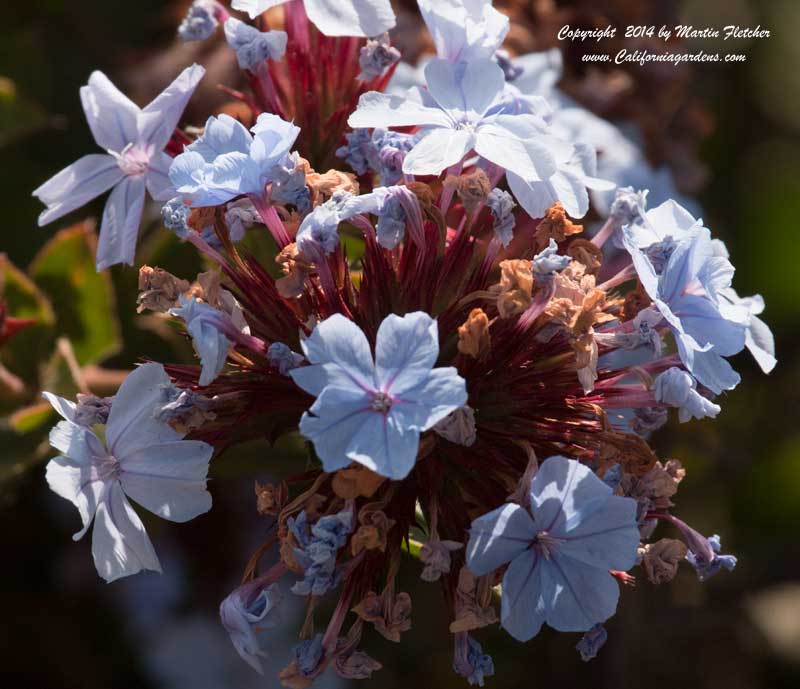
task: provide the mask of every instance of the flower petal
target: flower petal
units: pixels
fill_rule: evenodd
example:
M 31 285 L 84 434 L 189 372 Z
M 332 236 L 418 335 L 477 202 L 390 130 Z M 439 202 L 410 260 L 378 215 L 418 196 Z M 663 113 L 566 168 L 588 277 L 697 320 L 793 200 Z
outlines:
M 335 314 L 317 325 L 311 335 L 301 343 L 305 355 L 312 364 L 333 364 L 317 371 L 311 376 L 301 373 L 303 366 L 290 372 L 294 380 L 302 387 L 301 381 L 309 385 L 305 390 L 312 394 L 318 394 L 325 385 L 350 386 L 363 390 L 374 389 L 374 367 L 369 344 L 362 330 L 354 323 L 340 314 Z
M 402 416 L 406 425 L 421 431 L 426 431 L 455 410 L 465 405 L 468 399 L 465 380 L 459 375 L 456 367 L 441 367 L 432 370 L 423 383 L 400 393 L 400 399 L 393 404 L 393 411 Z M 392 390 L 395 395 L 394 386 Z
M 519 641 L 527 641 L 536 636 L 545 620 L 545 606 L 542 596 L 543 565 L 541 556 L 534 550 L 528 549 L 516 557 L 509 566 L 503 579 L 501 606 L 501 626 Z
M 421 103 L 403 96 L 386 94 L 373 91 L 361 95 L 356 111 L 348 117 L 348 125 L 353 128 L 370 128 L 416 126 L 428 126 L 451 127 L 453 123 L 450 117 L 439 108 L 426 106 Z
M 543 462 L 531 485 L 531 508 L 538 530 L 544 530 L 557 537 L 565 537 L 567 529 L 575 528 L 604 504 L 612 494 L 611 489 L 588 468 L 578 461 L 561 456 L 553 456 Z
M 403 418 L 392 411 L 387 414 L 372 412 L 362 417 L 361 425 L 346 448 L 346 454 L 349 459 L 358 462 L 375 472 L 394 480 L 400 480 L 406 477 L 415 464 L 419 445 L 419 431 L 413 428 L 408 428 L 403 422 Z
M 372 37 L 385 33 L 395 26 L 396 19 L 389 0 L 304 0 L 305 9 L 309 19 L 326 36 L 357 36 Z
M 151 197 L 157 201 L 166 201 L 172 198 L 176 195 L 176 191 L 172 183 L 169 178 L 169 173 L 170 167 L 174 159 L 167 154 L 162 152 L 152 156 L 148 164 L 148 168 L 145 175 L 145 179 L 147 190 Z
M 369 416 L 376 413 L 369 408 L 370 401 L 366 393 L 350 388 L 341 388 L 329 386 L 324 389 L 310 409 L 310 413 L 305 413 L 301 419 L 299 426 L 300 433 L 313 442 L 317 454 L 323 463 L 323 468 L 329 472 L 337 470 L 350 463 L 345 453 L 351 441 L 357 435 Z
M 600 508 L 593 512 L 590 519 L 586 519 L 574 525 L 568 525 L 564 536 L 565 540 L 557 545 L 559 555 L 570 558 L 601 569 L 627 571 L 636 563 L 636 553 L 640 540 L 640 535 L 636 519 L 637 505 L 635 500 L 611 495 Z
M 161 572 L 161 565 L 140 519 L 127 500 L 118 482 L 114 482 L 109 486 L 107 496 L 98 506 L 95 518 L 92 540 L 92 551 L 95 565 L 100 576 L 109 583 L 121 577 L 135 574 L 145 569 Z
M 106 428 L 106 441 L 112 455 L 121 461 L 138 450 L 157 444 L 181 439 L 182 435 L 167 424 L 156 420 L 154 414 L 167 399 L 167 391 L 171 386 L 171 382 L 162 365 L 154 363 L 148 363 L 140 366 L 130 373 L 120 387 L 114 399 Z
M 129 99 L 101 72 L 96 71 L 91 74 L 87 85 L 80 88 L 80 96 L 86 118 L 96 142 L 101 148 L 119 153 L 128 145 L 137 141 L 137 118 L 140 112 L 139 108 Z
M 466 551 L 466 563 L 471 572 L 477 576 L 482 576 L 515 559 L 528 549 L 536 534 L 534 522 L 527 510 L 514 503 L 507 503 L 476 519 L 472 523 Z
M 502 115 L 481 123 L 476 132 L 475 151 L 484 158 L 508 171 L 514 172 L 524 179 L 530 181 L 545 180 L 554 174 L 557 168 L 554 155 L 541 132 L 540 127 L 536 124 L 540 119 L 532 115 L 506 116 Z
M 383 391 L 390 391 L 396 395 L 417 385 L 431 372 L 439 353 L 437 322 L 426 313 L 418 311 L 401 316 L 390 314 L 382 322 L 378 330 L 376 341 L 375 380 L 376 386 Z
M 133 266 L 145 195 L 145 183 L 144 176 L 127 176 L 115 187 L 104 208 L 97 252 L 97 271 L 102 270 L 114 264 L 123 263 Z
M 212 499 L 206 487 L 209 461 L 213 453 L 213 446 L 200 441 L 179 440 L 149 446 L 126 456 L 121 463 L 122 470 L 120 479 L 124 492 L 135 501 L 155 514 L 174 522 L 185 522 L 210 510 Z
M 137 120 L 138 140 L 141 144 L 149 144 L 157 151 L 161 151 L 169 141 L 188 102 L 199 82 L 205 74 L 205 70 L 201 65 L 193 64 L 182 71 L 169 86 L 141 111 Z
M 113 157 L 106 154 L 90 154 L 83 157 L 58 173 L 34 191 L 33 195 L 41 200 L 48 207 L 39 215 L 38 224 L 42 226 L 60 218 L 87 203 L 117 184 L 124 178 L 124 174 Z
M 562 557 L 557 552 L 552 554 L 550 560 L 543 564 L 542 581 L 542 598 L 547 611 L 546 620 L 548 625 L 559 631 L 566 632 L 587 631 L 596 624 L 605 621 L 615 613 L 619 597 L 619 587 L 616 581 L 607 570 L 586 565 L 577 561 Z
M 45 475 L 49 488 L 59 496 L 72 502 L 78 510 L 82 523 L 82 528 L 73 535 L 73 540 L 79 540 L 85 534 L 89 527 L 105 491 L 105 483 L 96 478 L 92 479 L 90 471 L 91 467 L 87 464 L 82 465 L 66 457 L 57 457 L 48 462 Z
M 402 169 L 406 174 L 429 175 L 437 175 L 447 168 L 459 162 L 475 146 L 475 136 L 471 131 L 439 127 L 429 129 L 422 137 L 404 159 Z
M 231 4 L 232 9 L 247 12 L 251 19 L 254 19 L 267 10 L 273 7 L 283 4 L 289 0 L 233 0 Z

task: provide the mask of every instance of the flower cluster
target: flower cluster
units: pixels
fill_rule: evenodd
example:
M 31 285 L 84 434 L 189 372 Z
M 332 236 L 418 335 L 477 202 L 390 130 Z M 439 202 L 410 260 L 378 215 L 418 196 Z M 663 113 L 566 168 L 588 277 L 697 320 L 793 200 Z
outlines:
M 200 365 L 141 364 L 112 398 L 48 399 L 64 419 L 51 431 L 51 444 L 63 454 L 48 465 L 47 479 L 54 492 L 76 504 L 85 532 L 94 518 L 93 551 L 98 571 L 107 581 L 145 569 L 159 570 L 158 558 L 128 497 L 166 519 L 183 522 L 211 508 L 205 482 L 211 453 L 254 438 L 296 434 L 305 440 L 310 462 L 278 486 L 256 484 L 256 509 L 268 522 L 268 535 L 246 569 L 244 583 L 222 601 L 221 618 L 239 655 L 259 672 L 265 649 L 259 633 L 275 624 L 282 597 L 279 581 L 308 605 L 298 644 L 279 677 L 286 687 L 304 688 L 329 669 L 346 678 L 367 678 L 381 665 L 358 648 L 369 627 L 393 642 L 412 627 L 412 598 L 398 588 L 401 557 L 417 555 L 420 579 L 440 585 L 454 643 L 454 670 L 474 685 L 495 674 L 495 663 L 473 635 L 496 622 L 521 642 L 536 637 L 544 623 L 561 632 L 584 633 L 576 645 L 584 661 L 594 657 L 609 636 L 603 625 L 616 612 L 620 585 L 634 582 L 633 569 L 655 585 L 671 580 L 684 560 L 703 582 L 737 560 L 670 512 L 684 471 L 678 460 L 659 461 L 646 440 L 675 407 L 680 422 L 720 415 L 719 395 L 740 381 L 728 359 L 747 347 L 767 373 L 777 363 L 761 297 L 740 298 L 732 287 L 733 267 L 723 243 L 673 199 L 647 209 L 647 189 L 620 188 L 608 141 L 592 141 L 591 115 L 557 93 L 558 64 L 547 54 L 511 58 L 501 48 L 509 21 L 486 0 L 418 1 L 437 50 L 412 88 L 387 87 L 399 57 L 387 33 L 395 22 L 387 0 L 290 0 L 280 30 L 270 30 L 278 0 L 234 0 L 232 8 L 261 19 L 253 27 L 210 0 L 196 0 L 179 31 L 185 40 L 203 40 L 221 23 L 253 92 L 233 92 L 251 115 L 210 117 L 202 130 L 175 128 L 204 69 L 193 65 L 141 111 L 98 72 L 80 92 L 89 124 L 105 154 L 85 156 L 34 192 L 48 205 L 40 222 L 51 222 L 114 186 L 101 226 L 98 268 L 132 262 L 146 190 L 163 203 L 164 226 L 198 250 L 211 269 L 189 281 L 149 266 L 141 267 L 139 308 L 182 323 Z M 266 265 L 251 252 L 250 238 L 266 234 L 275 258 Z M 314 611 L 327 597 L 336 600 L 332 616 L 320 629 Z M 680 538 L 652 538 L 660 522 Z M 601 218 L 592 233 L 574 220 Z M 91 429 L 105 425 L 105 444 Z

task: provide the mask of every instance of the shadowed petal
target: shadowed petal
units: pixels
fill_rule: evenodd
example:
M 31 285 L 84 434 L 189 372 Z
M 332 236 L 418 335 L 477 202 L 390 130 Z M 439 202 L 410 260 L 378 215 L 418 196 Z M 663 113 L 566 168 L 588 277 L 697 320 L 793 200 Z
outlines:
M 472 132 L 441 127 L 435 127 L 428 131 L 405 157 L 402 168 L 404 173 L 423 175 L 438 174 L 447 168 L 459 162 L 472 148 L 475 143 L 475 136 Z
M 156 420 L 154 414 L 168 398 L 168 390 L 171 386 L 171 382 L 162 365 L 154 363 L 148 363 L 140 366 L 130 373 L 118 390 L 111 408 L 106 429 L 106 442 L 112 454 L 120 460 L 147 446 L 181 439 L 182 435 L 167 424 Z
M 559 631 L 568 632 L 587 631 L 596 624 L 605 621 L 615 613 L 619 596 L 619 587 L 616 581 L 607 570 L 586 565 L 580 562 L 563 557 L 556 553 L 551 555 L 551 559 L 543 563 L 542 582 L 542 594 L 547 611 L 546 618 L 548 625 Z
M 185 522 L 211 509 L 211 496 L 206 487 L 209 461 L 213 453 L 213 446 L 200 441 L 180 440 L 171 442 L 152 445 L 128 455 L 121 461 L 122 471 L 119 478 L 125 493 L 142 506 L 164 518 L 176 522 Z
M 508 503 L 472 521 L 470 536 L 466 551 L 466 560 L 468 568 L 477 576 L 483 576 L 512 560 L 527 550 L 536 534 L 536 529 L 529 513 L 519 505 Z
M 97 271 L 102 270 L 112 265 L 122 263 L 133 265 L 137 240 L 145 196 L 145 185 L 144 176 L 128 176 L 117 185 L 108 200 L 103 213 L 97 252 Z
M 106 154 L 90 154 L 83 157 L 58 173 L 31 193 L 48 207 L 39 215 L 38 224 L 42 226 L 60 218 L 87 203 L 117 184 L 124 178 L 124 174 L 119 167 L 115 158 Z
M 99 575 L 109 583 L 121 577 L 132 575 L 144 570 L 162 571 L 159 561 L 142 523 L 126 498 L 118 482 L 114 482 L 109 486 L 107 496 L 99 505 L 96 513 L 92 539 L 92 551 L 95 564 Z
M 542 558 L 533 549 L 528 549 L 513 560 L 505 573 L 503 580 L 501 607 L 501 624 L 513 637 L 520 641 L 527 641 L 536 636 L 545 620 L 546 607 L 542 595 L 543 565 Z

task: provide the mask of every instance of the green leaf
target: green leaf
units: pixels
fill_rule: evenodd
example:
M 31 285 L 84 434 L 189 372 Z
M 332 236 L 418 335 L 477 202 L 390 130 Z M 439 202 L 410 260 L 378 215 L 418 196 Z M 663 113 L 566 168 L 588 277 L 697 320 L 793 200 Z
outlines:
M 47 423 L 52 421 L 54 414 L 53 410 L 50 404 L 46 402 L 42 402 L 19 409 L 13 413 L 8 418 L 9 427 L 20 434 L 30 433 L 42 429 Z
M 50 303 L 47 297 L 25 273 L 11 263 L 5 254 L 0 254 L 0 292 L 7 305 L 8 314 L 13 317 L 34 319 L 35 323 L 14 335 L 0 350 L 0 359 L 10 371 L 24 380 L 28 384 L 37 382 L 39 362 L 52 351 L 55 334 L 53 328 L 55 317 Z
M 97 273 L 95 268 L 96 240 L 93 222 L 87 221 L 61 230 L 40 250 L 31 265 L 29 274 L 50 298 L 56 315 L 57 332 L 70 340 L 78 363 L 82 366 L 100 361 L 117 352 L 121 344 L 114 300 L 113 288 L 107 272 Z

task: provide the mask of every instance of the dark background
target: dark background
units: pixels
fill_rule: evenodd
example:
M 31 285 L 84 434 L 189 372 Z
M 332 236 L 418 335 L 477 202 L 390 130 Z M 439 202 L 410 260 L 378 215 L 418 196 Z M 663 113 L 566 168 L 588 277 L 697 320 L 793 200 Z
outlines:
M 573 648 L 579 637 L 544 632 L 528 645 L 516 644 L 499 629 L 477 634 L 498 669 L 486 686 L 682 687 L 739 689 L 796 687 L 800 681 L 800 437 L 798 414 L 800 280 L 797 219 L 800 215 L 800 4 L 791 0 L 671 3 L 690 24 L 766 26 L 773 37 L 747 43 L 747 63 L 695 70 L 688 89 L 708 107 L 717 125 L 698 151 L 710 174 L 699 197 L 706 225 L 729 245 L 739 294 L 763 293 L 767 304 L 765 317 L 776 335 L 779 364 L 770 377 L 763 376 L 746 353 L 735 360 L 744 382 L 720 401 L 723 411 L 716 421 L 679 425 L 674 420 L 652 440 L 657 455 L 681 458 L 689 472 L 677 496 L 677 514 L 705 533 L 722 533 L 724 549 L 740 557 L 737 569 L 701 586 L 687 566 L 671 584 L 655 588 L 642 579 L 635 590 L 625 590 L 617 615 L 606 625 L 611 639 L 595 661 L 584 665 Z M 292 460 L 291 449 L 272 451 L 258 443 L 231 454 L 211 470 L 215 510 L 183 526 L 151 519 L 146 523 L 167 574 L 141 575 L 107 585 L 95 575 L 88 537 L 76 545 L 69 539 L 79 524 L 73 507 L 47 490 L 42 464 L 3 487 L 0 514 L 3 541 L 0 574 L 0 686 L 58 689 L 204 688 L 277 686 L 275 672 L 285 664 L 296 625 L 289 614 L 282 632 L 275 633 L 266 677 L 261 679 L 238 659 L 217 619 L 217 605 L 234 585 L 261 530 L 253 511 L 252 477 L 266 478 Z M 28 0 L 4 4 L 0 26 L 0 72 L 3 109 L 0 121 L 0 169 L 1 249 L 23 268 L 59 225 L 36 228 L 40 206 L 29 192 L 68 163 L 95 149 L 80 109 L 78 90 L 93 69 L 102 70 L 143 105 L 198 51 L 214 75 L 225 75 L 229 63 L 210 47 L 176 48 L 171 41 L 183 8 L 154 0 Z M 418 565 L 410 561 L 403 579 L 414 601 L 413 628 L 398 646 L 369 635 L 365 648 L 385 665 L 364 687 L 466 687 L 450 670 L 452 649 L 436 586 L 417 581 Z M 128 367 L 143 353 L 165 360 L 189 354 L 138 330 L 132 319 L 134 270 L 115 267 L 114 278 L 126 347 L 107 364 Z M 201 123 L 219 97 L 207 88 L 188 120 Z M 347 683 L 327 675 L 321 686 L 343 686 Z M 8 89 L 16 90 L 15 108 L 8 107 Z M 5 435 L 3 452 L 11 452 L 13 437 Z M 102 205 L 96 204 L 77 216 L 96 214 Z

